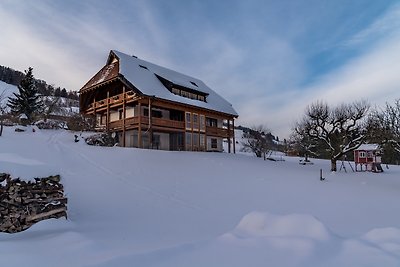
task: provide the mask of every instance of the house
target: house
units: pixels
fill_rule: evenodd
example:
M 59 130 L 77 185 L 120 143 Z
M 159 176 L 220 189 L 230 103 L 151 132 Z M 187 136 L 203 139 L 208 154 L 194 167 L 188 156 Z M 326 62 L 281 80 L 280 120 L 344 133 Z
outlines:
M 377 144 L 364 144 L 357 148 L 354 152 L 354 157 L 355 167 L 356 171 L 366 171 L 379 172 L 383 172 L 383 170 L 381 166 L 381 149 L 379 145 Z M 360 167 L 359 169 L 357 168 Z
M 200 80 L 120 52 L 113 50 L 109 53 L 106 65 L 85 84 L 80 90 L 80 113 L 96 116 L 97 129 L 113 133 L 118 140 L 120 146 L 169 150 L 204 151 L 223 151 L 223 141 L 227 141 L 229 153 L 235 152 L 234 121 L 238 116 L 232 105 L 206 85 Z

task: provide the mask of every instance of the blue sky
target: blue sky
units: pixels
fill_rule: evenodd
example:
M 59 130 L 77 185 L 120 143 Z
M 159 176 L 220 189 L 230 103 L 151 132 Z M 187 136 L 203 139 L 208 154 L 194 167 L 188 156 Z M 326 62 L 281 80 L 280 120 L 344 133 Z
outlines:
M 400 97 L 400 5 L 399 1 L 353 0 L 292 0 L 208 1 L 158 0 L 136 1 L 85 1 L 37 0 L 33 1 L 13 0 L 1 0 L 0 5 L 0 64 L 20 70 L 33 66 L 35 76 L 50 83 L 73 90 L 79 90 L 105 63 L 109 50 L 115 49 L 201 79 L 214 90 L 231 102 L 240 115 L 237 123 L 248 126 L 263 125 L 282 138 L 288 137 L 295 121 L 301 117 L 306 106 L 316 100 L 323 100 L 333 105 L 343 102 L 351 102 L 362 98 L 370 101 L 372 105 L 380 105 Z

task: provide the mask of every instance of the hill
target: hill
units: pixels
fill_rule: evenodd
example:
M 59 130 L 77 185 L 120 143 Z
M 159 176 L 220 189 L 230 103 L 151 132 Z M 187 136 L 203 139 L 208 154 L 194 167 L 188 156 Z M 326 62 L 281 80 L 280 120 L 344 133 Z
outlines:
M 18 234 L 0 234 L 0 266 L 232 266 L 400 266 L 400 216 L 394 204 L 400 202 L 400 166 L 390 166 L 383 174 L 346 172 L 329 173 L 329 161 L 314 159 L 314 165 L 298 165 L 298 158 L 287 158 L 283 161 L 264 161 L 248 155 L 220 153 L 173 152 L 112 147 L 108 148 L 87 146 L 83 141 L 74 144 L 74 133 L 61 130 L 38 130 L 34 132 L 15 133 L 11 127 L 6 127 L 4 134 L 0 139 L 0 170 L 25 179 L 61 174 L 68 200 L 68 219 L 42 221 L 26 231 Z M 319 169 L 326 171 L 324 183 L 319 180 Z

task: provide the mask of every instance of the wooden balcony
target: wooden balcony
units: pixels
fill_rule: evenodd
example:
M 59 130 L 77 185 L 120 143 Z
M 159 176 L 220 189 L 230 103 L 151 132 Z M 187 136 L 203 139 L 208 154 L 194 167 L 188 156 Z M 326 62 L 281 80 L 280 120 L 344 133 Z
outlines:
M 174 129 L 184 130 L 184 126 L 185 126 L 183 121 L 176 121 L 167 119 L 157 118 L 152 118 L 151 122 L 153 127 L 167 128 Z M 133 128 L 138 127 L 139 123 L 139 116 L 135 117 L 125 118 L 125 127 L 128 128 Z M 122 129 L 123 125 L 123 120 L 121 119 L 122 120 L 113 121 L 109 123 L 109 128 L 112 129 Z M 142 125 L 149 125 L 149 117 L 145 116 L 141 116 L 140 119 Z
M 138 99 L 136 95 L 130 92 L 126 92 L 128 93 L 124 93 L 120 94 L 104 99 L 97 101 L 93 103 L 89 104 L 85 112 L 89 113 L 93 111 L 94 109 L 99 110 L 106 109 L 109 104 L 110 108 L 122 105 L 125 98 L 126 103 L 128 103 L 134 101 Z
M 214 136 L 218 137 L 227 138 L 229 133 L 228 129 L 223 128 L 213 127 L 207 126 L 206 129 L 206 135 L 209 136 Z M 230 137 L 232 137 L 234 133 L 233 130 L 230 130 Z
M 171 128 L 184 129 L 185 125 L 186 124 L 182 121 L 178 121 L 165 119 L 159 118 L 152 118 L 152 123 L 154 126 L 165 127 Z M 148 117 L 144 117 L 147 119 L 148 121 Z
M 159 118 L 152 118 L 151 122 L 153 127 L 160 129 L 177 130 L 185 130 L 185 122 Z M 234 133 L 233 130 L 230 130 L 230 136 L 227 128 L 223 128 L 213 127 L 206 126 L 206 135 L 211 136 L 226 138 L 228 138 L 228 136 L 232 137 Z M 136 117 L 125 118 L 125 127 L 128 129 L 137 128 L 139 125 L 139 118 L 141 122 L 141 125 L 147 127 L 149 124 L 149 117 L 145 116 L 141 116 L 140 118 L 138 116 Z M 114 130 L 122 130 L 124 124 L 123 120 L 116 120 L 118 121 L 113 121 L 109 123 L 109 129 Z

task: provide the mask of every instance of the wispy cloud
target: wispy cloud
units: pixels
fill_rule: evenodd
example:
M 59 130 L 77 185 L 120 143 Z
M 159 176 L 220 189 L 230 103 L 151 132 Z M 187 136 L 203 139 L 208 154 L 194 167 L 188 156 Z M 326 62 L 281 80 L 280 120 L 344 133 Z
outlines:
M 64 87 L 77 90 L 102 67 L 110 49 L 115 49 L 202 79 L 212 88 L 231 102 L 240 115 L 238 124 L 251 125 L 264 124 L 276 134 L 287 137 L 294 121 L 302 115 L 305 107 L 313 101 L 323 99 L 333 104 L 364 98 L 378 104 L 399 96 L 397 92 L 400 81 L 398 62 L 400 62 L 400 4 L 394 5 L 368 25 L 362 23 L 368 11 L 361 18 L 345 19 L 365 4 L 357 0 L 348 14 L 344 0 L 324 4 L 316 0 L 311 5 L 302 3 L 294 4 L 290 1 L 233 1 L 228 7 L 214 1 L 187 2 L 175 1 L 131 1 L 123 0 L 116 2 L 88 0 L 54 1 L 48 0 L 26 1 L 0 1 L 0 24 L 7 25 L 0 28 L 0 64 L 22 70 L 32 66 L 37 77 Z M 333 67 L 322 71 L 312 61 L 322 53 L 329 56 L 322 61 L 328 61 L 335 55 L 339 55 Z M 346 50 L 358 51 L 351 57 L 345 57 Z M 348 29 L 356 21 L 358 32 Z
M 369 27 L 356 34 L 357 38 L 352 38 L 352 45 L 356 44 L 353 40 L 361 41 L 361 37 L 365 41 L 373 36 L 375 37 L 379 36 L 374 45 L 372 45 L 360 55 L 339 68 L 321 77 L 313 84 L 301 89 L 296 88 L 290 92 L 285 93 L 288 97 L 280 108 L 269 111 L 275 115 L 266 117 L 272 122 L 271 128 L 278 133 L 283 135 L 289 131 L 289 127 L 293 122 L 301 117 L 306 106 L 311 103 L 318 100 L 323 100 L 332 105 L 336 105 L 343 102 L 353 102 L 364 98 L 374 105 L 382 105 L 386 102 L 400 97 L 399 84 L 400 86 L 400 38 L 398 25 L 400 21 L 400 16 L 393 16 L 399 12 L 399 6 L 395 6 Z M 394 33 L 389 35 L 381 34 L 382 31 Z M 276 120 L 272 117 L 279 116 L 280 120 Z
M 35 75 L 40 78 L 45 79 L 49 82 L 75 90 L 79 89 L 104 63 L 109 49 L 117 49 L 133 54 L 137 52 L 150 58 L 162 58 L 160 55 L 167 43 L 152 16 L 146 6 L 138 3 L 134 4 L 127 4 L 127 8 L 134 9 L 142 15 L 140 21 L 127 21 L 122 29 L 110 24 L 103 17 L 104 13 L 99 13 L 88 5 L 82 4 L 80 16 L 67 13 L 60 13 L 51 2 L 30 2 L 26 5 L 17 1 L 19 9 L 7 9 L 0 7 L 0 21 L 2 25 L 12 25 L 8 27 L 1 27 L 0 32 L 3 41 L 0 56 L 2 64 L 19 69 L 25 69 L 29 66 L 33 66 Z M 18 16 L 16 12 L 25 13 L 28 16 Z

